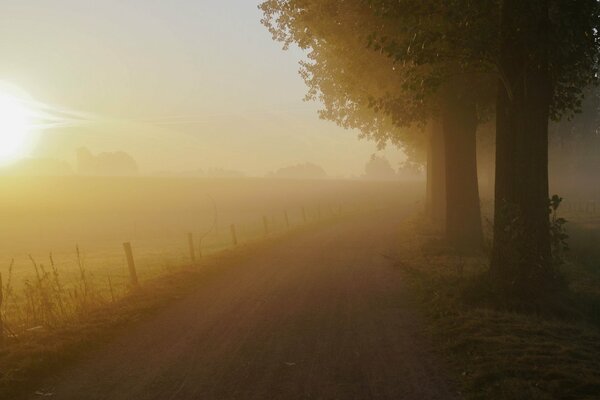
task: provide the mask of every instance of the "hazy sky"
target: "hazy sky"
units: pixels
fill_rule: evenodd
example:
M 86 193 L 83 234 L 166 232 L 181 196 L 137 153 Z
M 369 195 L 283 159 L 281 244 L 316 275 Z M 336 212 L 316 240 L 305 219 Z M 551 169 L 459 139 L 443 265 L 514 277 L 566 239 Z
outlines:
M 248 174 L 259 175 L 282 166 L 308 161 L 320 164 L 332 175 L 360 174 L 368 157 L 376 150 L 374 144 L 356 139 L 356 132 L 340 129 L 330 122 L 319 120 L 316 114 L 318 105 L 301 101 L 307 89 L 297 73 L 301 52 L 295 50 L 284 52 L 261 24 L 256 0 L 0 0 L 0 80 L 11 82 L 28 92 L 35 99 L 55 107 L 92 113 L 94 122 L 68 128 L 44 131 L 33 155 L 56 157 L 73 161 L 76 147 L 85 145 L 95 152 L 125 150 L 136 158 L 144 171 L 204 169 L 214 167 L 242 170 Z M 389 150 L 385 152 L 394 164 L 403 158 L 399 151 Z

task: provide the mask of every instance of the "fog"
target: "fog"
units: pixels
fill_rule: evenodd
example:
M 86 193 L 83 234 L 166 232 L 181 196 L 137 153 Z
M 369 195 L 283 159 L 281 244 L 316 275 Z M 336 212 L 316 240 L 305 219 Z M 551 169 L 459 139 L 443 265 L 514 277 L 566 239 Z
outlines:
M 149 174 L 219 168 L 238 171 L 250 176 L 263 176 L 285 166 L 309 162 L 320 165 L 331 176 L 359 176 L 364 170 L 364 164 L 377 149 L 373 143 L 356 140 L 357 132 L 344 130 L 317 118 L 318 104 L 302 102 L 307 89 L 297 73 L 303 54 L 298 50 L 283 52 L 260 23 L 261 13 L 257 8 L 259 1 L 233 0 L 214 2 L 178 0 L 168 2 L 122 1 L 83 2 L 76 0 L 29 2 L 6 0 L 0 6 L 0 79 L 15 85 L 56 114 L 67 115 L 63 125 L 39 132 L 38 141 L 28 152 L 31 157 L 63 160 L 75 168 L 77 148 L 86 147 L 95 153 L 125 151 L 136 159 L 142 172 Z M 401 152 L 391 147 L 385 153 L 395 166 L 405 158 Z
M 484 398 L 493 400 L 598 398 L 600 353 L 600 1 L 344 0 L 0 0 L 0 399 L 115 400 L 328 399 L 363 400 Z

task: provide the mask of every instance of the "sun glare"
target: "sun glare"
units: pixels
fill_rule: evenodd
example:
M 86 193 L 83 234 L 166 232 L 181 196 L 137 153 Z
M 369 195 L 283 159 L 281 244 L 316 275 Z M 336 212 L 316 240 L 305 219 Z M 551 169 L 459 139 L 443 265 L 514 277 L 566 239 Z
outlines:
M 26 156 L 32 142 L 34 129 L 33 112 L 28 108 L 26 97 L 14 94 L 0 87 L 0 164 L 6 164 L 10 163 Z

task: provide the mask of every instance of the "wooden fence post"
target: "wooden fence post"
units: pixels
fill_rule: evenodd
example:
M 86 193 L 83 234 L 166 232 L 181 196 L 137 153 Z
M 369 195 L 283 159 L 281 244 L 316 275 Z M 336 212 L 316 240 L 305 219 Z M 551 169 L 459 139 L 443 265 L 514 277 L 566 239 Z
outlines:
M 198 243 L 197 252 L 197 256 L 200 260 L 201 259 L 203 258 L 202 245 L 203 237 L 201 235 Z
M 237 236 L 235 224 L 232 224 L 230 228 L 231 232 L 233 246 L 237 246 L 238 245 L 238 241 Z
M 112 278 L 111 280 L 110 274 L 107 274 L 107 277 L 109 288 L 110 293 L 112 302 L 114 303 L 115 301 L 115 296 L 113 287 L 112 282 Z
M 190 256 L 191 259 L 194 264 L 196 263 L 196 258 L 194 242 L 193 237 L 193 233 L 188 233 L 188 244 L 189 248 Z
M 301 209 L 303 221 L 305 224 L 307 221 L 307 217 L 305 208 L 304 205 Z
M 290 227 L 289 217 L 288 214 L 287 209 L 285 212 L 284 210 L 284 215 L 287 229 L 291 228 Z
M 130 274 L 130 282 L 133 287 L 138 287 L 139 285 L 133 254 L 132 250 L 131 243 L 127 242 L 122 244 L 125 252 Z

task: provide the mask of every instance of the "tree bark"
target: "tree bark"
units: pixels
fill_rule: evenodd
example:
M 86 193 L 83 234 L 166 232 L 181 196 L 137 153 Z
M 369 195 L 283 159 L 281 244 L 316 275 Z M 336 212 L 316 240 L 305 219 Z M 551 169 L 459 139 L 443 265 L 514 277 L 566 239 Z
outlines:
M 446 202 L 445 157 L 444 142 L 444 138 L 441 124 L 439 120 L 435 119 L 429 123 L 428 129 L 429 133 L 427 155 L 427 185 L 426 208 L 426 214 L 434 224 L 440 227 L 445 226 Z
M 530 290 L 537 287 L 551 277 L 551 253 L 548 205 L 548 122 L 552 90 L 548 60 L 548 0 L 505 0 L 502 5 L 501 28 L 501 47 L 500 70 L 502 78 L 499 87 L 497 101 L 497 119 L 494 239 L 491 266 L 492 275 L 501 282 L 517 289 Z
M 446 237 L 449 244 L 459 251 L 468 253 L 480 250 L 483 244 L 483 236 L 477 172 L 476 137 L 478 119 L 475 99 L 467 93 L 465 83 L 457 83 L 446 88 L 442 95 L 442 123 L 445 147 L 446 205 Z

